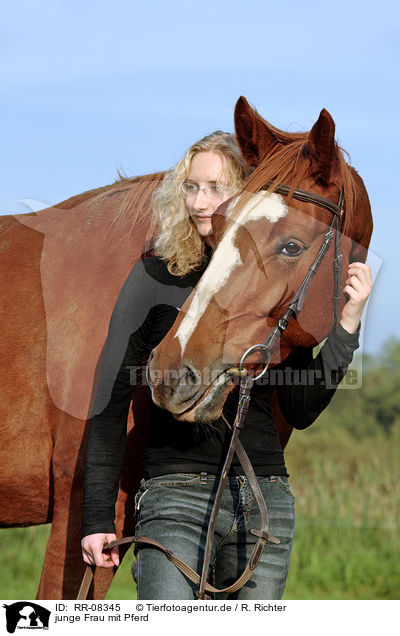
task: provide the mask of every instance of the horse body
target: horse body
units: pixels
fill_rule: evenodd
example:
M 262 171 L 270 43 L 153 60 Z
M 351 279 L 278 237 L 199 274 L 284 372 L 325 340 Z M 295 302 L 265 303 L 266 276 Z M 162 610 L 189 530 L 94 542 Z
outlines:
M 77 196 L 52 208 L 33 214 L 0 218 L 0 230 L 2 235 L 0 276 L 3 290 L 1 356 L 1 406 L 2 444 L 0 454 L 1 476 L 0 523 L 2 527 L 23 526 L 52 523 L 38 594 L 38 598 L 75 598 L 84 569 L 80 548 L 80 526 L 87 420 L 111 312 L 120 289 L 132 267 L 140 258 L 152 231 L 149 198 L 163 175 L 158 174 L 115 184 L 107 188 Z M 125 469 L 122 475 L 116 520 L 119 533 L 132 533 L 133 514 L 131 497 L 135 491 L 139 473 Z M 141 436 L 129 415 L 128 453 L 133 464 L 141 445 Z M 109 571 L 98 571 L 95 577 L 93 593 L 98 598 L 104 597 L 114 574 Z M 136 418 L 145 419 L 147 404 L 142 395 L 136 399 Z
M 12 217 L 2 217 L 0 224 L 4 239 L 1 253 L 2 267 L 0 271 L 2 288 L 9 292 L 3 296 L 4 315 L 2 322 L 1 359 L 1 383 L 3 398 L 1 402 L 2 444 L 1 520 L 3 525 L 27 525 L 45 523 L 51 518 L 51 504 L 48 481 L 51 458 L 52 428 L 47 424 L 43 425 L 51 403 L 46 384 L 45 355 L 45 320 L 39 266 L 43 240 L 42 236 L 22 225 Z M 28 279 L 29 286 L 22 283 Z

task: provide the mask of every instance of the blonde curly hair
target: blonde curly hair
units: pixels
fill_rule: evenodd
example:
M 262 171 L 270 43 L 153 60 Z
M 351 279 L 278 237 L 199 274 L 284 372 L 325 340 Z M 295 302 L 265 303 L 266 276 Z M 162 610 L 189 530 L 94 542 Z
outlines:
M 233 192 L 240 190 L 245 178 L 245 163 L 235 139 L 234 135 L 221 131 L 215 131 L 191 146 L 176 166 L 167 172 L 160 187 L 157 188 L 152 197 L 152 205 L 153 213 L 158 225 L 159 231 L 154 241 L 154 253 L 167 263 L 167 267 L 170 273 L 177 276 L 182 276 L 201 265 L 204 257 L 205 245 L 198 232 L 196 227 L 187 210 L 184 194 L 182 190 L 182 185 L 187 178 L 193 157 L 200 152 L 213 152 L 219 154 L 222 160 L 224 176 Z

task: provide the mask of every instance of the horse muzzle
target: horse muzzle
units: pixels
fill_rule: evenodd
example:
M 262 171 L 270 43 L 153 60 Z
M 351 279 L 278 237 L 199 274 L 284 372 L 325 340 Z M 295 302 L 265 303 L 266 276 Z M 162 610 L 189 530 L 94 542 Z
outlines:
M 202 421 L 209 422 L 217 420 L 221 414 L 223 406 L 228 395 L 235 385 L 235 376 L 239 371 L 228 366 L 224 368 L 207 369 L 201 372 L 188 363 L 181 364 L 177 369 L 162 369 L 157 368 L 156 356 L 152 353 L 147 364 L 147 382 L 151 389 L 153 402 L 158 406 L 171 412 L 176 419 L 183 421 Z

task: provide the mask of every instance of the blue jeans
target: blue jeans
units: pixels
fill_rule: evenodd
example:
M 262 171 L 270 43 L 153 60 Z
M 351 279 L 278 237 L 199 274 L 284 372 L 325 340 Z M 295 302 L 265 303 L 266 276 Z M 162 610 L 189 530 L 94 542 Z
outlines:
M 136 534 L 155 539 L 199 573 L 201 573 L 209 518 L 219 480 L 214 475 L 181 473 L 159 476 L 143 482 L 136 496 Z M 246 477 L 230 477 L 226 484 L 215 529 L 209 578 L 212 585 L 222 589 L 233 583 L 243 572 L 257 538 L 248 531 L 261 528 L 260 513 Z M 215 599 L 251 599 L 256 600 L 281 599 L 285 587 L 294 532 L 294 501 L 286 477 L 258 477 L 259 484 L 268 508 L 270 533 L 282 542 L 278 545 L 267 542 L 260 560 L 251 578 L 244 587 L 232 594 L 216 594 Z M 155 600 L 196 600 L 196 586 L 181 573 L 160 550 L 137 543 L 135 549 L 136 558 L 132 570 L 138 589 L 138 599 Z

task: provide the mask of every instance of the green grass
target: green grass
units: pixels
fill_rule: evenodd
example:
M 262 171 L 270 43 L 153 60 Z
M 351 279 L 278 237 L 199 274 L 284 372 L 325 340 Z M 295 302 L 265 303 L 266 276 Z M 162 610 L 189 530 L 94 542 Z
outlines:
M 26 528 L 0 529 L 0 570 L 2 574 L 0 581 L 0 599 L 34 599 L 39 584 L 41 571 L 47 540 L 50 530 L 50 525 Z
M 290 472 L 292 489 L 296 499 L 296 529 L 285 599 L 397 599 L 400 591 L 400 568 L 398 556 L 400 548 L 399 519 L 399 454 L 400 442 L 399 427 L 393 427 L 391 436 L 377 430 L 375 436 L 357 438 L 326 416 L 316 426 L 304 431 L 295 431 L 286 452 L 287 465 Z
M 304 431 L 294 433 L 287 450 L 286 457 L 293 492 L 296 498 L 296 529 L 285 599 L 394 599 L 399 597 L 400 585 L 399 481 L 398 462 L 400 436 L 398 427 L 392 427 L 391 436 L 378 431 L 374 436 L 357 438 L 325 415 L 316 426 Z M 3 575 L 0 581 L 0 597 L 4 599 L 34 598 L 40 576 L 41 563 L 49 530 L 45 527 L 4 530 L 0 532 L 0 564 Z M 135 588 L 129 571 L 133 556 L 129 551 L 108 594 L 108 599 L 130 599 L 135 597 Z
M 397 553 L 400 546 L 398 530 L 383 530 L 379 528 L 357 528 L 341 526 L 310 525 L 305 519 L 300 519 L 297 524 L 294 545 L 291 558 L 290 571 L 284 597 L 286 599 L 345 599 L 349 600 L 372 599 L 398 599 L 400 587 L 400 578 Z

